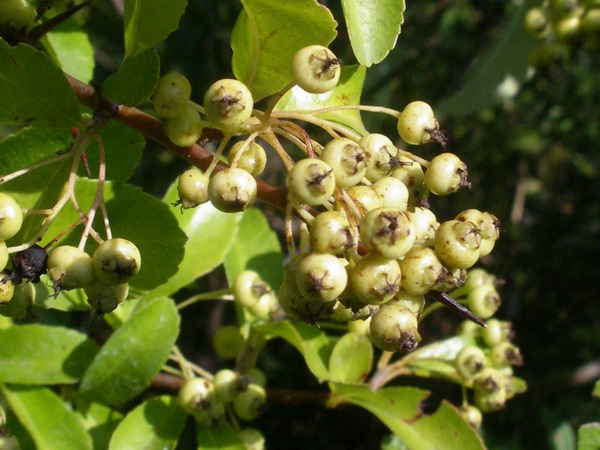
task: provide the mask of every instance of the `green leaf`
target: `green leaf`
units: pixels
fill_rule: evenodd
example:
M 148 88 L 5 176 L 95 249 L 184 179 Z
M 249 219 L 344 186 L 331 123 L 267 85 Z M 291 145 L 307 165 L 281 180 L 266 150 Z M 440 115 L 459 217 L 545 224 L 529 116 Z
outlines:
M 115 430 L 123 418 L 121 413 L 113 409 L 99 403 L 78 401 L 76 411 L 80 420 L 91 437 L 93 441 L 93 449 L 107 449 L 111 438 Z
M 359 63 L 368 67 L 374 64 L 381 62 L 396 45 L 397 38 L 401 31 L 401 26 L 404 21 L 404 13 L 406 6 L 404 0 L 342 0 L 343 11 L 350 40 L 354 53 Z
M 332 352 L 329 362 L 329 372 L 331 381 L 346 383 L 358 383 L 364 381 L 370 372 L 373 360 L 373 350 L 371 342 L 367 336 L 356 333 L 347 333 L 337 342 Z
M 130 281 L 130 287 L 141 291 L 150 290 L 161 285 L 179 270 L 177 266 L 183 257 L 184 247 L 186 239 L 168 205 L 135 187 L 115 182 L 106 182 L 104 186 L 104 198 L 113 236 L 130 240 L 139 248 L 142 258 L 142 266 L 139 274 Z M 97 187 L 97 180 L 77 179 L 75 193 L 79 206 L 86 212 L 93 203 Z M 43 242 L 52 238 L 77 221 L 80 215 L 70 203 L 65 206 L 48 232 Z M 63 239 L 61 243 L 77 245 L 82 229 L 77 228 Z M 97 213 L 94 228 L 101 233 L 104 228 L 100 212 Z M 91 255 L 96 247 L 95 243 L 89 238 L 87 249 Z
M 288 321 L 277 322 L 262 324 L 255 327 L 252 331 L 263 335 L 266 340 L 278 337 L 284 339 L 298 350 L 302 354 L 309 369 L 320 381 L 328 380 L 329 376 L 327 364 L 329 360 L 332 349 L 332 343 L 325 333 L 315 327 L 300 322 L 292 323 Z
M 53 64 L 48 56 L 28 45 L 22 44 L 10 48 L 4 40 L 0 39 L 0 123 L 19 124 L 34 124 L 39 126 L 56 127 L 75 126 L 80 120 L 80 113 L 77 100 L 61 70 Z
M 528 71 L 528 55 L 538 42 L 523 26 L 525 13 L 538 1 L 528 0 L 521 3 L 510 22 L 506 25 L 503 35 L 491 50 L 483 57 L 474 63 L 468 73 L 461 89 L 449 97 L 442 100 L 438 106 L 434 108 L 438 119 L 445 116 L 461 117 L 491 107 L 515 96 L 525 79 Z
M 98 351 L 97 345 L 83 334 L 76 331 L 60 327 L 40 325 L 16 325 L 9 328 L 0 330 L 0 382 L 5 382 L 23 384 L 64 384 L 78 382 Z
M 216 426 L 209 427 L 198 424 L 196 426 L 198 449 L 201 450 L 245 450 L 246 448 L 234 429 L 227 421 L 223 421 Z
M 94 49 L 90 41 L 87 33 L 83 31 L 75 19 L 70 18 L 48 33 L 42 38 L 42 43 L 47 52 L 56 60 L 64 72 L 83 82 L 88 83 L 92 81 L 95 64 L 94 53 Z
M 346 385 L 331 383 L 332 394 L 331 405 L 335 406 L 341 403 L 351 403 L 366 409 L 377 417 L 412 450 L 447 449 L 459 448 L 463 450 L 471 449 L 476 450 L 481 450 L 485 448 L 479 436 L 460 415 L 456 408 L 444 401 L 435 413 L 428 415 L 423 412 L 429 392 L 414 387 L 388 387 L 373 391 L 366 386 Z
M 131 411 L 118 426 L 111 439 L 109 449 L 119 450 L 124 449 L 136 449 L 153 450 L 174 449 L 178 439 L 187 419 L 187 413 L 179 406 L 176 398 L 171 396 L 163 396 L 148 400 Z
M 155 45 L 166 38 L 179 27 L 179 21 L 184 12 L 187 5 L 187 0 L 125 0 L 124 8 L 125 40 L 125 52 L 126 56 L 132 56 Z
M 179 315 L 173 302 L 166 298 L 157 298 L 143 301 L 129 320 L 116 330 L 102 348 L 84 375 L 80 387 L 80 392 L 83 396 L 108 405 L 121 405 L 144 390 L 166 361 L 179 332 Z
M 125 181 L 129 180 L 137 168 L 147 141 L 140 133 L 128 126 L 116 121 L 110 121 L 101 131 L 101 136 L 104 144 L 105 154 L 106 178 L 110 180 L 121 181 Z M 97 178 L 99 167 L 99 156 L 98 145 L 94 141 L 86 151 L 86 160 L 92 177 Z M 87 172 L 85 168 L 82 164 L 79 169 L 78 174 L 83 177 L 87 176 Z
M 225 258 L 224 266 L 230 286 L 242 270 L 255 270 L 276 291 L 282 283 L 283 275 L 283 255 L 277 234 L 271 229 L 266 217 L 260 210 L 253 208 L 245 211 L 239 224 L 237 236 Z
M 361 94 L 366 72 L 365 66 L 342 66 L 342 70 L 339 83 L 333 90 L 322 94 L 311 94 L 296 86 L 286 93 L 276 105 L 275 111 L 293 111 L 308 112 L 338 106 L 359 105 Z M 360 111 L 356 110 L 342 110 L 338 111 L 319 114 L 318 117 L 336 122 L 349 127 L 363 135 L 369 134 L 362 122 Z
M 236 78 L 245 83 L 250 89 L 256 101 L 278 92 L 291 82 L 291 64 L 293 56 L 299 49 L 312 44 L 328 45 L 336 36 L 336 23 L 330 11 L 315 0 L 296 0 L 292 2 L 274 2 L 270 0 L 242 0 L 244 9 L 239 16 L 232 33 L 231 44 L 233 51 L 232 67 Z
M 600 380 L 597 380 L 594 386 L 593 392 L 592 395 L 593 397 L 600 398 Z
M 188 237 L 185 247 L 185 253 L 176 273 L 167 281 L 148 294 L 150 296 L 171 295 L 191 283 L 199 277 L 209 272 L 222 263 L 235 238 L 239 222 L 242 218 L 242 214 L 229 214 L 218 211 L 209 202 L 195 208 L 180 212 L 179 208 L 172 208 L 181 229 Z M 164 199 L 165 204 L 171 204 L 178 199 L 176 183 L 171 186 Z
M 158 81 L 160 68 L 160 63 L 158 55 L 151 47 L 136 54 L 126 57 L 122 63 L 117 73 L 110 76 L 104 83 L 102 87 L 102 92 L 103 96 L 115 103 L 130 106 L 135 106 L 147 100 L 152 93 Z
M 79 449 L 83 450 L 92 449 L 92 440 L 83 427 L 77 416 L 58 396 L 48 389 L 43 387 L 37 387 L 10 385 L 4 385 L 1 390 L 12 410 L 31 436 L 36 445 L 36 449 L 50 450 Z
M 572 426 L 567 422 L 563 421 L 552 431 L 551 436 L 551 448 L 555 450 L 576 450 L 576 437 L 575 432 Z
M 600 448 L 600 422 L 596 422 L 592 423 L 588 423 L 581 426 L 578 431 L 578 443 L 577 450 L 596 450 Z

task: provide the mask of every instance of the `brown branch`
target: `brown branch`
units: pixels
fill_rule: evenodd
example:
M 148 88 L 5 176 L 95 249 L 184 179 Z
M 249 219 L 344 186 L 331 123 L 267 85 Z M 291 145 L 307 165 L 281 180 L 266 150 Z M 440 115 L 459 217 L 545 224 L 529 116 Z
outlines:
M 138 131 L 148 138 L 170 151 L 185 159 L 196 167 L 206 170 L 213 159 L 213 154 L 198 143 L 188 147 L 178 147 L 171 142 L 163 131 L 163 122 L 158 119 L 135 108 L 115 104 L 101 98 L 93 87 L 67 75 L 67 79 L 79 101 L 86 106 L 95 111 L 101 110 L 110 112 L 113 118 Z M 285 212 L 287 189 L 283 186 L 275 186 L 257 178 L 258 191 L 257 195 L 259 199 Z M 218 162 L 215 172 L 228 167 L 225 163 Z

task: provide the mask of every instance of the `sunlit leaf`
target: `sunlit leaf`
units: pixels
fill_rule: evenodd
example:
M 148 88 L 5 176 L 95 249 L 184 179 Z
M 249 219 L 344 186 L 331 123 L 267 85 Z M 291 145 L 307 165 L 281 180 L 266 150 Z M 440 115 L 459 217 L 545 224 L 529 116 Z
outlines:
M 217 426 L 211 427 L 199 424 L 196 426 L 197 436 L 197 448 L 200 450 L 245 450 L 246 448 L 241 440 L 240 440 L 232 426 L 226 421 L 222 421 Z
M 356 333 L 346 333 L 336 344 L 332 352 L 329 362 L 329 372 L 331 381 L 347 383 L 355 383 L 364 381 L 370 373 L 373 357 L 373 348 L 370 340 L 367 336 Z

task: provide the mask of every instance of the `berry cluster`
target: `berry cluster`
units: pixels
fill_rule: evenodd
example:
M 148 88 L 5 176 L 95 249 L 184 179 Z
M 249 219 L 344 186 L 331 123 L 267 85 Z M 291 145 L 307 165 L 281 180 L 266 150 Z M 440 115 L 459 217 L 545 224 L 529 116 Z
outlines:
M 599 50 L 600 40 L 600 2 L 596 0 L 547 0 L 539 7 L 532 8 L 526 13 L 525 24 L 527 30 L 534 35 L 543 39 L 543 43 L 532 51 L 529 62 L 535 67 L 543 67 L 555 62 L 563 60 L 569 55 L 571 49 L 581 45 L 592 50 Z
M 68 245 L 55 246 L 48 254 L 47 249 L 34 245 L 17 252 L 10 259 L 9 251 L 5 241 L 15 236 L 21 228 L 23 221 L 22 209 L 12 197 L 0 192 L 0 269 L 3 275 L 0 284 L 0 304 L 6 304 L 13 298 L 15 286 L 24 281 L 39 282 L 42 275 L 47 273 L 53 283 L 54 297 L 64 290 L 83 289 L 92 308 L 99 313 L 106 313 L 112 311 L 127 298 L 129 290 L 128 281 L 139 272 L 141 265 L 141 256 L 137 247 L 130 241 L 120 238 L 109 239 L 102 242 L 91 256 L 80 248 Z M 11 259 L 11 269 L 6 269 Z

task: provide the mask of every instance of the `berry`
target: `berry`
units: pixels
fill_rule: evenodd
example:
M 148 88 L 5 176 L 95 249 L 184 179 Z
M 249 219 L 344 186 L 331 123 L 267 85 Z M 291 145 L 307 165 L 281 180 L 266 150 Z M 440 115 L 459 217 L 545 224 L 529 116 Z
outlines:
M 225 325 L 218 328 L 218 329 L 213 336 L 212 343 L 215 352 L 221 359 L 235 359 L 244 345 L 244 339 L 239 328 L 232 325 Z
M 251 307 L 257 304 L 263 296 L 273 295 L 273 292 L 270 286 L 266 282 L 265 283 L 257 272 L 249 270 L 244 270 L 236 278 L 233 287 L 234 298 L 236 303 L 245 307 Z
M 347 217 L 343 214 L 337 211 L 325 211 L 316 216 L 311 225 L 309 237 L 309 241 L 312 248 L 316 253 L 326 253 L 336 255 L 340 254 L 356 245 Z
M 474 287 L 467 295 L 467 306 L 474 314 L 483 319 L 486 319 L 494 315 L 501 303 L 500 297 L 494 286 L 487 284 Z
M 507 341 L 504 341 L 492 347 L 490 354 L 490 358 L 494 367 L 498 368 L 509 367 L 515 365 L 517 366 L 522 365 L 523 361 L 519 348 Z
M 214 385 L 207 379 L 200 377 L 195 377 L 187 380 L 179 391 L 178 396 L 178 403 L 187 413 L 192 415 L 196 414 L 199 410 L 208 409 L 214 398 Z
M 398 132 L 401 138 L 407 143 L 413 145 L 425 144 L 438 139 L 436 136 L 441 134 L 439 131 L 439 125 L 434 115 L 432 108 L 428 103 L 421 101 L 415 101 L 408 104 L 400 114 L 397 126 Z
M 415 246 L 410 250 L 400 262 L 400 268 L 402 275 L 402 287 L 409 293 L 415 295 L 422 295 L 428 292 L 444 276 L 447 271 L 439 260 L 435 252 L 431 249 L 427 247 L 421 247 Z
M 101 314 L 105 314 L 115 310 L 118 306 L 126 300 L 129 292 L 129 287 L 128 283 L 116 284 L 106 284 L 98 280 L 94 280 L 91 284 L 83 288 L 87 297 L 87 301 L 94 310 Z
M 212 84 L 205 93 L 203 104 L 205 112 L 211 124 L 227 133 L 235 133 L 240 131 L 242 127 L 251 116 L 254 104 L 251 92 L 242 82 L 234 79 L 222 79 Z
M 179 200 L 176 204 L 180 204 L 183 209 L 193 208 L 208 201 L 208 191 L 209 177 L 201 171 L 195 168 L 184 171 L 178 178 L 178 183 L 177 188 L 179 196 Z
M 347 273 L 345 268 L 340 259 L 332 255 L 314 253 L 308 255 L 299 261 L 295 277 L 296 285 L 302 296 L 308 300 L 323 302 L 324 303 L 333 301 L 343 292 L 346 287 L 347 281 Z
M 333 194 L 335 189 L 336 183 L 332 168 L 322 160 L 313 158 L 309 158 L 298 161 L 288 173 L 287 181 L 287 185 L 291 196 L 296 202 L 313 206 L 321 205 L 328 201 Z
M 416 237 L 417 240 L 422 239 L 433 239 L 437 229 L 440 226 L 434 213 L 429 209 L 419 207 L 415 207 L 412 211 L 407 212 L 408 217 L 415 227 Z
M 181 113 L 166 120 L 164 129 L 166 134 L 172 143 L 180 147 L 187 147 L 196 143 L 201 136 L 203 129 L 203 122 L 198 112 L 192 107 L 190 106 L 183 109 Z
M 410 293 L 403 289 L 402 288 L 394 297 L 391 301 L 396 304 L 407 308 L 415 314 L 418 318 L 423 311 L 425 304 L 425 299 L 423 295 L 415 295 Z
M 9 195 L 4 193 L 0 193 L 0 240 L 8 240 L 17 234 L 21 228 L 23 221 L 23 216 L 22 211 L 17 202 Z
M 367 168 L 365 176 L 369 181 L 374 182 L 390 174 L 393 168 L 399 165 L 398 154 L 398 149 L 387 136 L 377 133 L 373 133 L 367 135 L 360 140 L 358 144 L 364 149 L 367 154 Z
M 218 400 L 224 403 L 228 403 L 232 402 L 236 395 L 243 390 L 245 383 L 235 371 L 228 369 L 222 369 L 216 372 L 213 380 L 215 395 Z
M 175 117 L 183 113 L 189 103 L 191 92 L 191 86 L 187 78 L 182 74 L 174 72 L 161 76 L 151 98 L 154 109 L 159 115 L 166 117 Z
M 506 339 L 505 331 L 502 322 L 495 319 L 491 319 L 486 322 L 486 327 L 481 332 L 482 338 L 487 345 L 491 347 L 495 347 Z
M 247 387 L 247 389 L 236 396 L 233 402 L 233 409 L 236 415 L 242 420 L 249 421 L 256 419 L 264 410 L 266 403 L 266 392 L 264 388 L 258 384 L 250 383 Z
M 405 212 L 389 208 L 379 208 L 368 213 L 363 219 L 359 228 L 362 241 L 366 248 L 371 251 L 390 259 L 402 258 L 413 246 L 415 239 L 415 234 L 414 227 Z
M 267 158 L 264 148 L 259 144 L 252 140 L 243 151 L 242 154 L 238 156 L 245 143 L 245 141 L 238 142 L 231 147 L 228 156 L 229 162 L 231 165 L 236 158 L 237 160 L 237 167 L 245 170 L 254 176 L 260 175 L 265 169 Z
M 367 167 L 367 154 L 360 146 L 350 139 L 342 138 L 338 138 L 330 141 L 326 144 L 321 153 L 320 158 L 332 168 L 334 177 L 337 185 L 343 188 L 347 188 L 356 185 L 364 177 Z
M 0 17 L 0 30 L 14 31 L 29 30 L 33 25 L 37 15 L 35 8 L 25 0 L 4 0 L 0 2 L 0 8 L 1 12 Z
M 530 8 L 525 17 L 525 27 L 527 31 L 537 36 L 541 36 L 548 30 L 549 20 L 545 11 L 543 8 Z
M 391 299 L 398 291 L 400 287 L 400 268 L 398 262 L 393 259 L 388 259 L 376 254 L 370 254 L 361 259 L 349 272 L 349 280 L 352 291 L 357 298 L 366 305 L 379 305 L 384 303 Z
M 46 250 L 36 244 L 29 248 L 13 255 L 12 258 L 13 272 L 10 276 L 16 284 L 20 283 L 23 279 L 38 283 L 42 274 L 46 273 L 48 256 Z
M 48 261 L 48 273 L 50 277 L 54 282 L 54 287 L 56 294 L 61 290 L 69 290 L 83 288 L 91 284 L 94 278 L 94 271 L 92 257 L 79 248 L 72 246 L 65 245 L 57 247 L 49 254 Z
M 8 248 L 5 242 L 0 240 L 0 271 L 4 270 L 8 262 L 9 258 Z
M 405 307 L 392 302 L 388 302 L 380 307 L 378 312 L 372 318 L 370 324 L 370 333 L 374 344 L 379 348 L 386 351 L 397 352 L 408 352 L 414 350 L 421 339 L 417 329 L 418 325 L 416 316 L 412 311 Z
M 244 446 L 245 450 L 263 450 L 266 448 L 264 435 L 258 430 L 254 428 L 246 428 L 239 431 L 238 436 L 242 442 Z
M 404 156 L 399 156 L 398 158 L 399 166 L 393 169 L 390 175 L 393 177 L 398 179 L 406 185 L 412 197 L 416 200 L 420 199 L 424 190 L 424 174 L 423 169 L 420 164 Z
M 354 201 L 362 212 L 364 213 L 383 207 L 381 197 L 370 186 L 359 185 L 348 188 L 346 192 Z
M 432 159 L 424 177 L 425 186 L 435 195 L 444 196 L 455 192 L 461 187 L 471 187 L 467 180 L 468 174 L 466 164 L 460 160 L 457 156 L 451 153 L 442 153 Z
M 475 392 L 486 393 L 491 393 L 499 391 L 504 389 L 505 385 L 505 381 L 504 376 L 499 370 L 494 368 L 488 367 L 481 370 L 473 380 L 473 387 Z
M 481 240 L 477 226 L 471 222 L 462 222 L 455 220 L 451 220 L 442 223 L 436 232 L 434 240 L 434 245 L 435 251 L 441 261 L 448 266 L 452 268 L 468 268 L 475 264 L 480 257 L 479 248 Z
M 382 207 L 393 208 L 399 210 L 406 211 L 408 206 L 409 192 L 405 184 L 396 178 L 390 176 L 386 176 L 378 180 L 371 186 L 374 191 L 377 192 L 382 202 Z
M 455 365 L 461 377 L 466 380 L 471 380 L 480 374 L 486 366 L 486 360 L 485 355 L 482 349 L 473 345 L 469 345 L 462 348 L 455 358 Z
M 476 429 L 480 428 L 483 420 L 481 411 L 476 407 L 472 405 L 466 405 L 459 408 L 459 412 L 462 416 L 472 428 Z
M 245 170 L 237 168 L 226 168 L 214 174 L 210 179 L 208 186 L 208 196 L 212 204 L 218 209 L 224 212 L 238 212 L 243 211 L 249 207 L 253 202 L 256 196 L 257 190 L 257 184 L 255 178 Z
M 104 241 L 95 251 L 93 257 L 93 263 L 95 274 L 102 283 L 114 285 L 125 283 L 138 274 L 141 268 L 141 256 L 138 248 L 131 242 L 125 239 L 119 238 L 115 238 Z
M 318 94 L 330 91 L 337 85 L 341 72 L 340 61 L 331 50 L 326 47 L 319 45 L 310 45 L 297 51 L 292 60 L 292 77 L 295 83 L 301 88 L 309 93 Z
M 10 276 L 3 272 L 0 272 L 0 305 L 3 305 L 7 303 L 13 298 L 15 289 L 13 280 L 10 277 Z
M 493 392 L 475 391 L 474 398 L 475 405 L 483 412 L 488 412 L 497 411 L 504 408 L 507 398 L 507 393 L 505 388 L 501 388 Z

